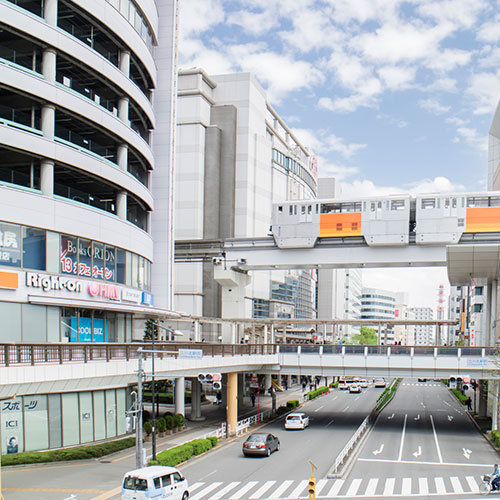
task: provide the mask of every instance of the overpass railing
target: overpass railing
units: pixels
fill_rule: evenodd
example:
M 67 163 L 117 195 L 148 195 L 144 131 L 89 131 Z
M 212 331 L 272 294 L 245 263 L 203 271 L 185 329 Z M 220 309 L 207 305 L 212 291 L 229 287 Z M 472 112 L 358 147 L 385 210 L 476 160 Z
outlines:
M 144 358 L 148 359 L 153 346 L 151 342 L 141 343 L 112 343 L 104 344 L 70 343 L 22 344 L 0 343 L 0 366 L 27 365 L 78 363 L 96 361 L 129 360 L 138 358 L 139 348 L 145 349 Z M 204 356 L 224 356 L 274 354 L 278 353 L 278 346 L 271 344 L 211 344 L 202 342 L 198 343 L 172 343 L 154 341 L 154 350 L 158 351 L 155 358 L 160 359 L 168 357 L 178 357 L 180 349 L 201 350 Z

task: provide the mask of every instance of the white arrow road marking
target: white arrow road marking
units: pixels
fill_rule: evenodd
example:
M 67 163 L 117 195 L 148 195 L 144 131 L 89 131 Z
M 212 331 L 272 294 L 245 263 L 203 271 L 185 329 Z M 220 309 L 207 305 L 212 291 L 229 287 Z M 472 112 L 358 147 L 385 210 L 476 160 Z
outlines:
M 454 417 L 449 415 L 448 416 L 448 421 L 452 422 L 450 421 L 452 421 Z
M 420 414 L 418 414 L 417 417 L 416 417 L 413 419 L 417 421 L 420 420 Z
M 415 458 L 419 457 L 422 453 L 422 451 L 421 446 L 419 446 L 417 451 L 413 453 L 413 455 Z
M 394 417 L 394 412 L 391 416 L 387 417 L 389 419 L 393 419 Z
M 384 447 L 384 444 L 382 444 L 379 450 L 374 450 L 373 453 L 374 455 L 378 455 L 379 454 L 383 451 Z
M 462 448 L 465 459 L 466 457 L 469 461 L 470 458 L 470 454 L 471 456 L 472 451 L 468 449 Z

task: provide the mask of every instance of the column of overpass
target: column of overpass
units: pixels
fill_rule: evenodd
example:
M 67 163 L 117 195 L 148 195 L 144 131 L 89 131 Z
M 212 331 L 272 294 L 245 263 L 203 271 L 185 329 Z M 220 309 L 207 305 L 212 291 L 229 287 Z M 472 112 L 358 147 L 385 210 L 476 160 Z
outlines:
M 175 414 L 181 414 L 185 416 L 185 377 L 177 377 L 175 380 L 175 394 L 174 398 L 175 406 Z M 201 406 L 201 390 L 200 392 L 200 408 Z
M 191 413 L 189 418 L 193 421 L 201 421 L 205 419 L 201 414 L 201 390 L 202 388 L 200 383 L 197 378 L 191 378 L 192 383 L 191 406 Z
M 227 422 L 229 426 L 229 435 L 235 435 L 236 433 L 238 410 L 238 372 L 227 373 L 227 385 L 226 396 L 227 400 L 226 402 Z

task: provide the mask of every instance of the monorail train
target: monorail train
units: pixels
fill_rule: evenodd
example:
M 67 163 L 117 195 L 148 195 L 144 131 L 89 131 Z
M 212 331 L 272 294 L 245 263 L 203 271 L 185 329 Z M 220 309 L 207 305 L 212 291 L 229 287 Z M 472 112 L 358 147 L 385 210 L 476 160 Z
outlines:
M 500 232 L 500 192 L 479 192 L 481 193 L 423 194 L 414 197 L 407 195 L 395 195 L 365 198 L 354 200 L 310 200 L 290 201 L 273 204 L 272 223 L 272 233 L 279 248 L 313 248 L 316 244 L 318 237 L 335 238 L 363 237 L 368 246 L 408 246 L 410 234 L 414 234 L 416 244 L 436 244 L 457 243 L 464 233 Z

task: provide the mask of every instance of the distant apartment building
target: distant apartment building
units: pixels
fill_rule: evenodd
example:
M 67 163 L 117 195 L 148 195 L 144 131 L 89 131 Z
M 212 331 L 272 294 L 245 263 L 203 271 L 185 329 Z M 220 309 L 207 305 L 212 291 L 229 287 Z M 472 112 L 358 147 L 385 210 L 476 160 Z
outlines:
M 317 191 L 317 168 L 316 159 L 295 136 L 267 100 L 266 92 L 249 73 L 209 76 L 202 69 L 180 70 L 178 83 L 175 194 L 175 239 L 181 240 L 217 239 L 235 237 L 262 237 L 268 235 L 271 222 L 272 203 L 297 199 L 315 199 Z M 288 315 L 303 318 L 315 318 L 315 280 L 310 271 L 252 271 L 252 280 L 246 291 L 244 310 L 245 317 L 260 317 Z M 220 287 L 213 279 L 213 265 L 208 262 L 176 263 L 175 308 L 193 314 L 215 317 L 220 316 L 222 311 Z
M 435 339 L 434 325 L 413 325 L 413 331 L 414 345 L 424 346 L 425 345 L 434 345 Z M 410 318 L 420 321 L 430 321 L 434 319 L 434 312 L 432 308 L 428 307 L 411 307 L 409 311 Z
M 374 288 L 362 288 L 361 299 L 361 319 L 380 320 L 379 325 L 377 328 L 379 343 L 384 345 L 393 344 L 395 341 L 393 327 L 387 325 L 383 320 L 394 320 L 396 309 L 396 293 L 390 291 Z
M 403 321 L 411 319 L 410 318 L 408 303 L 408 294 L 404 292 L 396 292 L 395 319 Z M 398 325 L 394 327 L 394 336 L 395 342 L 399 342 L 403 345 L 414 345 L 413 330 L 410 325 Z

